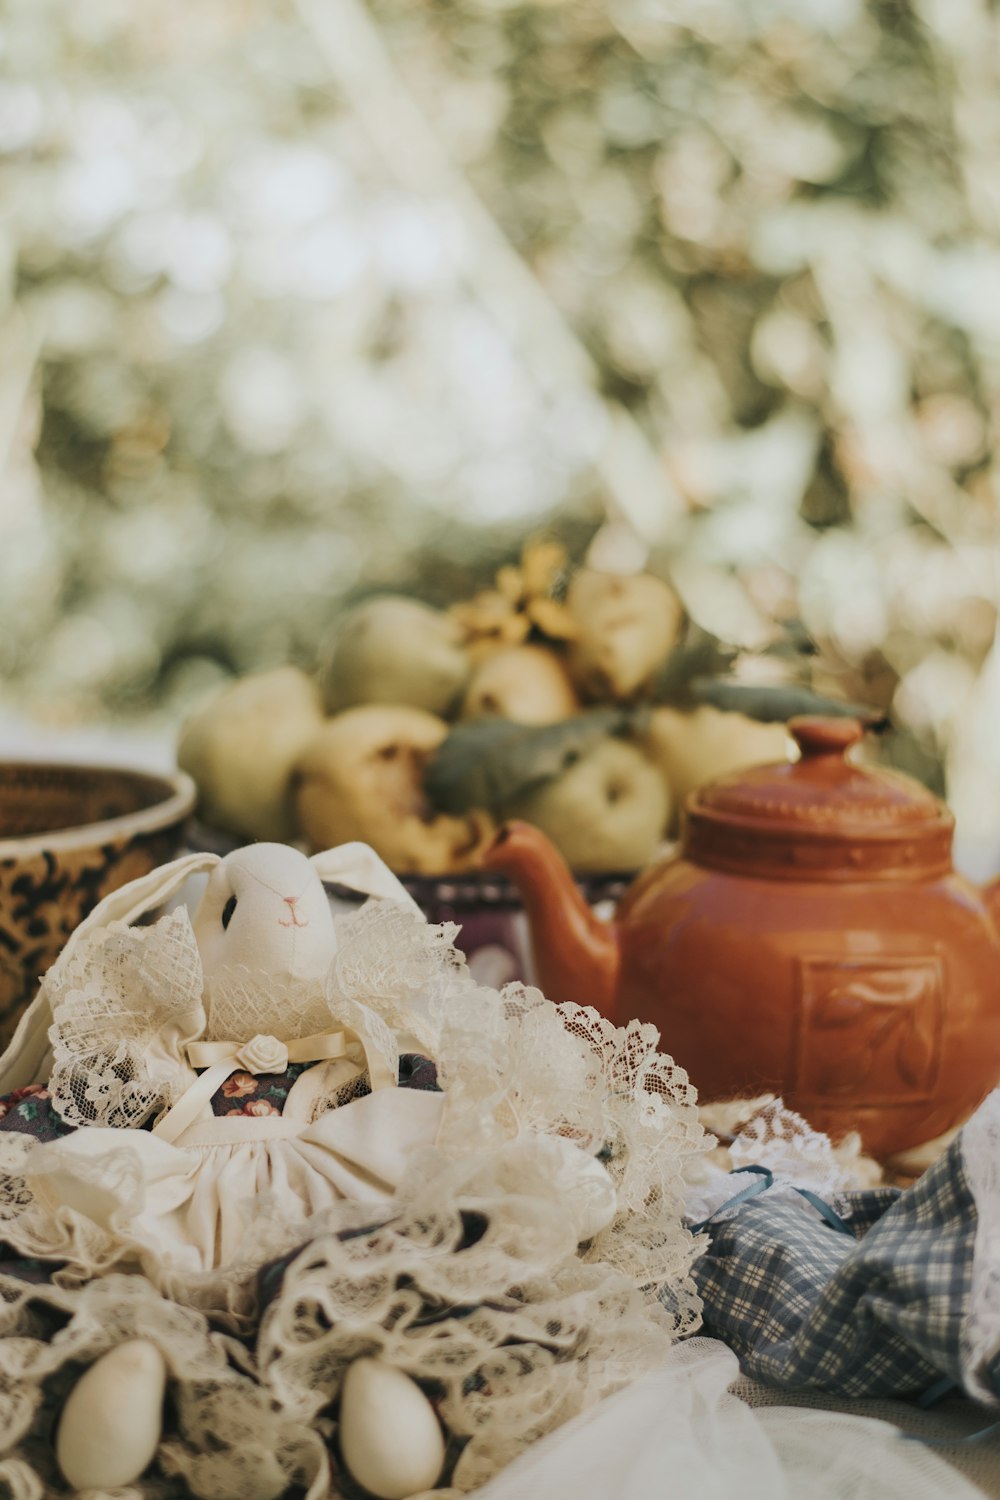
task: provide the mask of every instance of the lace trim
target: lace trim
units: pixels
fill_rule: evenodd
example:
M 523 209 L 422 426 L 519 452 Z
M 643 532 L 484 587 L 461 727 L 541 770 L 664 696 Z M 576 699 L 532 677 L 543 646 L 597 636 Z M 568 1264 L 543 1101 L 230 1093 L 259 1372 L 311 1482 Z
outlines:
M 685 1213 L 690 1222 L 700 1222 L 712 1216 L 720 1221 L 733 1217 L 740 1209 L 723 1207 L 735 1194 L 731 1174 L 751 1166 L 767 1167 L 775 1182 L 768 1194 L 782 1193 L 806 1214 L 813 1212 L 805 1199 L 791 1189 L 806 1188 L 830 1203 L 843 1218 L 849 1218 L 852 1210 L 851 1192 L 880 1185 L 885 1178 L 880 1165 L 862 1154 L 860 1137 L 853 1132 L 836 1146 L 770 1093 L 751 1100 L 718 1102 L 699 1107 L 700 1120 L 722 1143 L 705 1156 L 688 1162 Z
M 433 1056 L 438 1042 L 434 1016 L 445 1010 L 450 994 L 468 989 L 471 982 L 464 956 L 453 947 L 460 928 L 455 924 L 430 925 L 419 914 L 396 904 L 370 902 L 359 911 L 336 919 L 337 950 L 331 971 L 329 993 L 370 1006 L 392 1030 L 409 1035 L 421 1049 Z
M 845 1163 L 837 1159 L 830 1138 L 815 1130 L 800 1116 L 778 1099 L 764 1105 L 742 1126 L 729 1147 L 733 1171 L 752 1164 L 765 1165 L 774 1175 L 776 1186 L 804 1187 L 836 1204 L 855 1184 Z
M 200 1313 L 165 1299 L 141 1276 L 111 1275 L 79 1289 L 20 1284 L 6 1277 L 0 1312 L 0 1455 L 0 1480 L 6 1480 L 13 1495 L 29 1500 L 65 1491 L 53 1457 L 52 1428 L 60 1407 L 84 1367 L 129 1339 L 147 1339 L 161 1351 L 169 1370 L 173 1420 L 158 1453 L 158 1469 L 175 1480 L 170 1485 L 148 1473 L 138 1489 L 115 1493 L 148 1499 L 176 1492 L 179 1478 L 192 1494 L 227 1500 L 245 1500 L 245 1496 L 275 1497 L 294 1484 L 307 1489 L 308 1500 L 318 1500 L 330 1491 L 329 1459 L 321 1436 L 275 1405 L 270 1392 L 255 1376 L 244 1346 L 212 1328 Z M 50 1336 L 53 1321 L 66 1323 L 55 1340 Z
M 205 1041 L 250 1037 L 260 1034 L 271 1034 L 286 1040 L 296 1039 L 330 1029 L 331 1013 L 323 984 L 281 978 L 279 985 L 244 966 L 231 966 L 217 972 L 213 977 L 206 1005 L 208 1015 L 204 1033 Z
M 4 1133 L 0 1138 L 0 1223 L 5 1229 L 12 1222 L 20 1219 L 33 1205 L 34 1197 L 21 1172 L 24 1160 L 33 1144 L 32 1138 L 25 1135 Z
M 618 1215 L 581 1253 L 587 1262 L 613 1267 L 646 1289 L 645 1296 L 654 1303 L 665 1285 L 672 1287 L 679 1330 L 692 1331 L 700 1317 L 700 1306 L 688 1274 L 697 1246 L 682 1223 L 684 1166 L 707 1145 L 695 1108 L 695 1092 L 683 1070 L 658 1050 L 656 1028 L 636 1022 L 618 1029 L 592 1009 L 570 1004 L 555 1007 L 533 988 L 512 984 L 499 993 L 477 987 L 470 981 L 452 991 L 443 1014 L 440 1002 L 431 1008 L 438 1030 L 438 1073 L 446 1098 L 438 1144 L 442 1151 L 456 1158 L 495 1146 L 498 1140 L 525 1140 L 546 1135 L 566 1138 L 604 1163 L 618 1192 Z
M 475 1489 L 541 1436 L 646 1369 L 654 1369 L 679 1333 L 675 1316 L 617 1269 L 579 1257 L 548 1153 L 537 1154 L 529 1140 L 447 1163 L 440 1159 L 398 1194 L 391 1219 L 354 1234 L 319 1234 L 284 1267 L 281 1282 L 260 1326 L 259 1362 L 277 1401 L 304 1423 L 312 1423 L 336 1396 L 347 1365 L 361 1354 L 377 1354 L 435 1391 L 435 1405 L 450 1434 L 465 1442 L 448 1483 L 461 1493 Z
M 200 959 L 187 913 L 179 910 L 147 928 L 112 926 L 86 936 L 48 987 L 53 1020 L 50 1036 L 55 1056 L 49 1086 L 55 1110 L 66 1123 L 77 1127 L 95 1125 L 134 1129 L 178 1095 L 193 1076 L 180 1057 L 180 1047 L 204 1028 Z

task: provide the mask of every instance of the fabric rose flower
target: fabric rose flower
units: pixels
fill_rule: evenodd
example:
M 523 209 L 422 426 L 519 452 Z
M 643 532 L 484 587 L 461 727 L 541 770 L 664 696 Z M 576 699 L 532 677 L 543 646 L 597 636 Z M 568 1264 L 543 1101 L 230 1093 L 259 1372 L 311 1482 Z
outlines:
M 242 1115 L 253 1116 L 280 1115 L 281 1111 L 265 1099 L 256 1099 L 248 1102 L 241 1111 Z
M 30 1097 L 45 1099 L 50 1097 L 49 1090 L 42 1084 L 29 1084 L 13 1091 L 7 1098 L 8 1105 L 12 1105 Z
M 287 1045 L 271 1035 L 257 1035 L 244 1045 L 237 1054 L 236 1060 L 252 1074 L 285 1072 L 288 1065 L 288 1054 Z
M 255 1092 L 257 1088 L 256 1080 L 247 1072 L 236 1072 L 222 1084 L 221 1092 L 225 1098 L 240 1098 Z

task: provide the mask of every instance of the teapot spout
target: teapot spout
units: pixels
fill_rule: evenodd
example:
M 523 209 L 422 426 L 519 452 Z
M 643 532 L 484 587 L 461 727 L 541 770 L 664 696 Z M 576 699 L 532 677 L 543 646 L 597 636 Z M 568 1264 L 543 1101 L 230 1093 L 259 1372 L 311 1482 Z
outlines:
M 543 833 L 532 825 L 515 820 L 502 827 L 481 858 L 481 865 L 509 876 L 521 894 L 527 915 L 538 982 L 545 995 L 555 1003 L 571 1002 L 593 1006 L 606 1017 L 613 1020 L 619 964 L 619 947 L 614 927 L 598 918 L 584 899 L 561 855 Z

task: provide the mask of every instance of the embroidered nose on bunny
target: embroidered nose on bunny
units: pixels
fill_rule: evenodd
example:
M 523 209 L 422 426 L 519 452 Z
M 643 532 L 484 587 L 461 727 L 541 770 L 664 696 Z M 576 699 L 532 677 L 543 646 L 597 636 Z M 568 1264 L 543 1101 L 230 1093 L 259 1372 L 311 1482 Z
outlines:
M 290 915 L 290 921 L 279 917 L 279 925 L 286 927 L 292 926 L 299 927 L 305 927 L 309 925 L 308 919 L 303 919 L 297 914 L 296 909 L 300 897 L 283 897 L 284 903 L 289 907 Z

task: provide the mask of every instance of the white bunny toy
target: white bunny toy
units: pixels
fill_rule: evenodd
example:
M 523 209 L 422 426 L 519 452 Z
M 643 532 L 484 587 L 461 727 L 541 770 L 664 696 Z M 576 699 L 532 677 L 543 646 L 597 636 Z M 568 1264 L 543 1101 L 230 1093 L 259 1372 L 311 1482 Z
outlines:
M 286 846 L 260 843 L 225 857 L 192 854 L 108 896 L 72 935 L 0 1063 L 0 1094 L 46 1081 L 57 1116 L 73 1133 L 31 1145 L 18 1169 L 33 1197 L 33 1207 L 9 1224 L 5 1238 L 24 1254 L 52 1256 L 81 1268 L 132 1259 L 151 1277 L 212 1271 L 243 1250 L 249 1221 L 263 1197 L 284 1220 L 299 1220 L 345 1197 L 384 1201 L 400 1183 L 411 1150 L 435 1140 L 443 1101 L 439 1091 L 398 1086 L 398 1037 L 369 1006 L 339 992 L 333 975 L 339 937 L 321 880 L 331 879 L 424 918 L 396 879 L 367 846 L 353 843 L 310 859 Z M 193 919 L 182 908 L 145 927 L 130 925 L 176 893 L 191 875 L 208 870 L 209 879 Z M 260 1080 L 274 1080 L 278 1105 L 259 1095 Z
M 192 922 L 207 992 L 218 973 L 243 968 L 271 978 L 324 982 L 336 951 L 336 934 L 323 883 L 327 879 L 359 892 L 393 901 L 416 913 L 419 909 L 399 881 L 369 846 L 353 842 L 308 858 L 297 850 L 281 844 L 262 843 L 244 847 L 222 858 L 210 853 L 188 855 L 163 866 L 108 895 L 75 930 L 20 1023 L 0 1064 L 0 1095 L 48 1078 L 53 1053 L 47 1044 L 53 1017 L 50 997 L 62 974 L 70 969 L 84 940 L 139 920 L 174 896 L 192 876 L 212 872 Z

